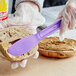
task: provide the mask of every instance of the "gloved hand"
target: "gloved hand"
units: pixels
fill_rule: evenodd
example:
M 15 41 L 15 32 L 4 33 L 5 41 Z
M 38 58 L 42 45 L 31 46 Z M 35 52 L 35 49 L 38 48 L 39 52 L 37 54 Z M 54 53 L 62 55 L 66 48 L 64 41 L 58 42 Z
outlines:
M 76 0 L 69 0 L 66 4 L 66 5 L 59 15 L 58 19 L 62 19 L 61 27 L 60 32 L 60 36 L 62 36 L 63 32 L 64 34 L 66 30 L 69 29 L 70 29 L 70 30 L 75 28 L 76 24 Z
M 21 3 L 17 6 L 16 11 L 14 15 L 16 15 L 14 17 L 1 22 L 0 23 L 0 29 L 11 26 L 24 26 L 30 30 L 31 30 L 31 31 L 33 34 L 36 33 L 36 28 L 39 26 L 44 24 L 45 20 L 43 16 L 39 13 L 37 9 L 35 9 L 33 5 L 31 5 L 28 3 Z M 18 62 L 13 62 L 11 66 L 13 70 L 14 69 L 18 67 Z M 20 62 L 20 66 L 23 67 L 25 67 L 27 62 L 27 60 L 24 60 Z M 34 57 L 35 58 L 37 58 L 39 54 L 38 51 Z
M 14 17 L 1 22 L 0 24 L 0 28 L 2 28 L 12 26 L 24 26 L 30 30 L 34 33 L 36 33 L 36 28 L 39 26 L 44 24 L 45 20 L 45 19 L 40 13 L 40 12 L 31 5 L 28 3 L 21 3 L 17 6 L 16 11 L 14 15 L 16 15 Z
M 11 64 L 11 68 L 14 69 L 18 68 L 19 66 L 19 65 L 23 68 L 25 68 L 28 60 L 23 60 L 19 62 L 12 62 Z M 37 59 L 39 55 L 39 54 L 38 50 L 35 55 L 32 57 L 35 59 Z

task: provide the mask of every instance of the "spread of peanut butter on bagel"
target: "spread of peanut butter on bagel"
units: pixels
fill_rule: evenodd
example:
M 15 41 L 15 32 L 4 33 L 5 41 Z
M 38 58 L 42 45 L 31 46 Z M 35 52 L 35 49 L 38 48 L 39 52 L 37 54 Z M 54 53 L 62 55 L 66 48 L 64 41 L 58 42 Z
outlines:
M 26 54 L 20 55 L 20 56 L 12 56 L 12 55 L 8 53 L 8 49 L 10 46 L 19 40 L 27 36 L 32 35 L 31 31 L 24 27 L 24 26 L 11 26 L 12 27 L 4 28 L 4 29 L 0 30 L 0 57 L 4 58 L 5 59 L 9 60 L 9 61 L 19 61 L 22 60 L 32 56 L 35 54 L 38 48 L 38 46 L 35 46 L 33 49 L 30 50 L 29 52 L 25 53 Z M 1 53 L 3 53 L 1 54 Z M 3 54 L 3 55 L 2 55 Z
M 38 45 L 39 45 L 39 49 L 38 50 L 40 53 L 41 54 L 45 56 L 52 57 L 61 58 L 65 58 L 70 57 L 74 55 L 75 55 L 76 47 L 76 40 L 70 39 L 65 38 L 62 42 L 61 40 L 60 42 L 59 37 L 48 37 L 40 41 Z

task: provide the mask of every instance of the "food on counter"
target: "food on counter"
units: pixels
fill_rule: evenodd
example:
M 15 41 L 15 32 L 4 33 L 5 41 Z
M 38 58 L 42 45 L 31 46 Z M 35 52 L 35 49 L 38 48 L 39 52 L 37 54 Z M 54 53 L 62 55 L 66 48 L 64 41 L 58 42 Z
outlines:
M 38 45 L 39 45 L 39 49 L 38 50 L 40 53 L 41 54 L 48 57 L 62 58 L 66 58 L 71 57 L 75 55 L 76 47 L 76 40 L 70 39 L 65 38 L 64 41 L 60 41 L 59 38 L 60 37 L 48 37 L 40 41 Z
M 34 55 L 37 51 L 38 47 L 39 46 L 35 46 L 33 49 L 26 53 L 20 56 L 12 56 L 12 55 L 8 53 L 8 48 L 14 43 L 22 38 L 26 37 L 27 36 L 32 35 L 31 31 L 27 29 L 23 26 L 10 26 L 12 27 L 5 28 L 1 30 L 0 31 L 0 57 L 1 57 L 10 61 L 20 61 Z

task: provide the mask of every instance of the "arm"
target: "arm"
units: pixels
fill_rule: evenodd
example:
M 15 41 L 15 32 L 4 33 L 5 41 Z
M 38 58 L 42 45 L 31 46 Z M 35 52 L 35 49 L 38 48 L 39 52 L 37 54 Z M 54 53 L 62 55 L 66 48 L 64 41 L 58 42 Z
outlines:
M 44 0 L 16 0 L 15 9 L 21 3 L 23 3 L 23 2 L 28 2 L 28 3 L 31 3 L 33 6 L 35 5 L 35 7 L 38 7 L 39 11 L 41 11 L 42 7 L 43 7 Z M 33 4 L 35 4 L 33 5 Z
M 68 0 L 68 1 L 63 9 L 60 13 L 58 19 L 62 19 L 61 27 L 60 32 L 61 37 L 62 36 L 64 32 L 65 33 L 67 30 L 68 28 L 70 30 L 75 29 L 76 25 L 76 0 Z

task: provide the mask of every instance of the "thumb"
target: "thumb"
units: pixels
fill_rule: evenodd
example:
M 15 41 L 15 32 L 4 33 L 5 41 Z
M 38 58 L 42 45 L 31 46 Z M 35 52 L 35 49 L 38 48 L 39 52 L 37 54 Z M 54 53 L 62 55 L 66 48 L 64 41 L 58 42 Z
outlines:
M 58 20 L 62 19 L 65 8 L 65 6 L 63 9 L 59 14 L 57 18 L 57 20 Z
M 14 18 L 9 18 L 6 20 L 0 22 L 0 27 L 1 29 L 4 28 L 11 26 L 23 25 L 21 24 L 21 20 L 20 17 L 12 17 Z

